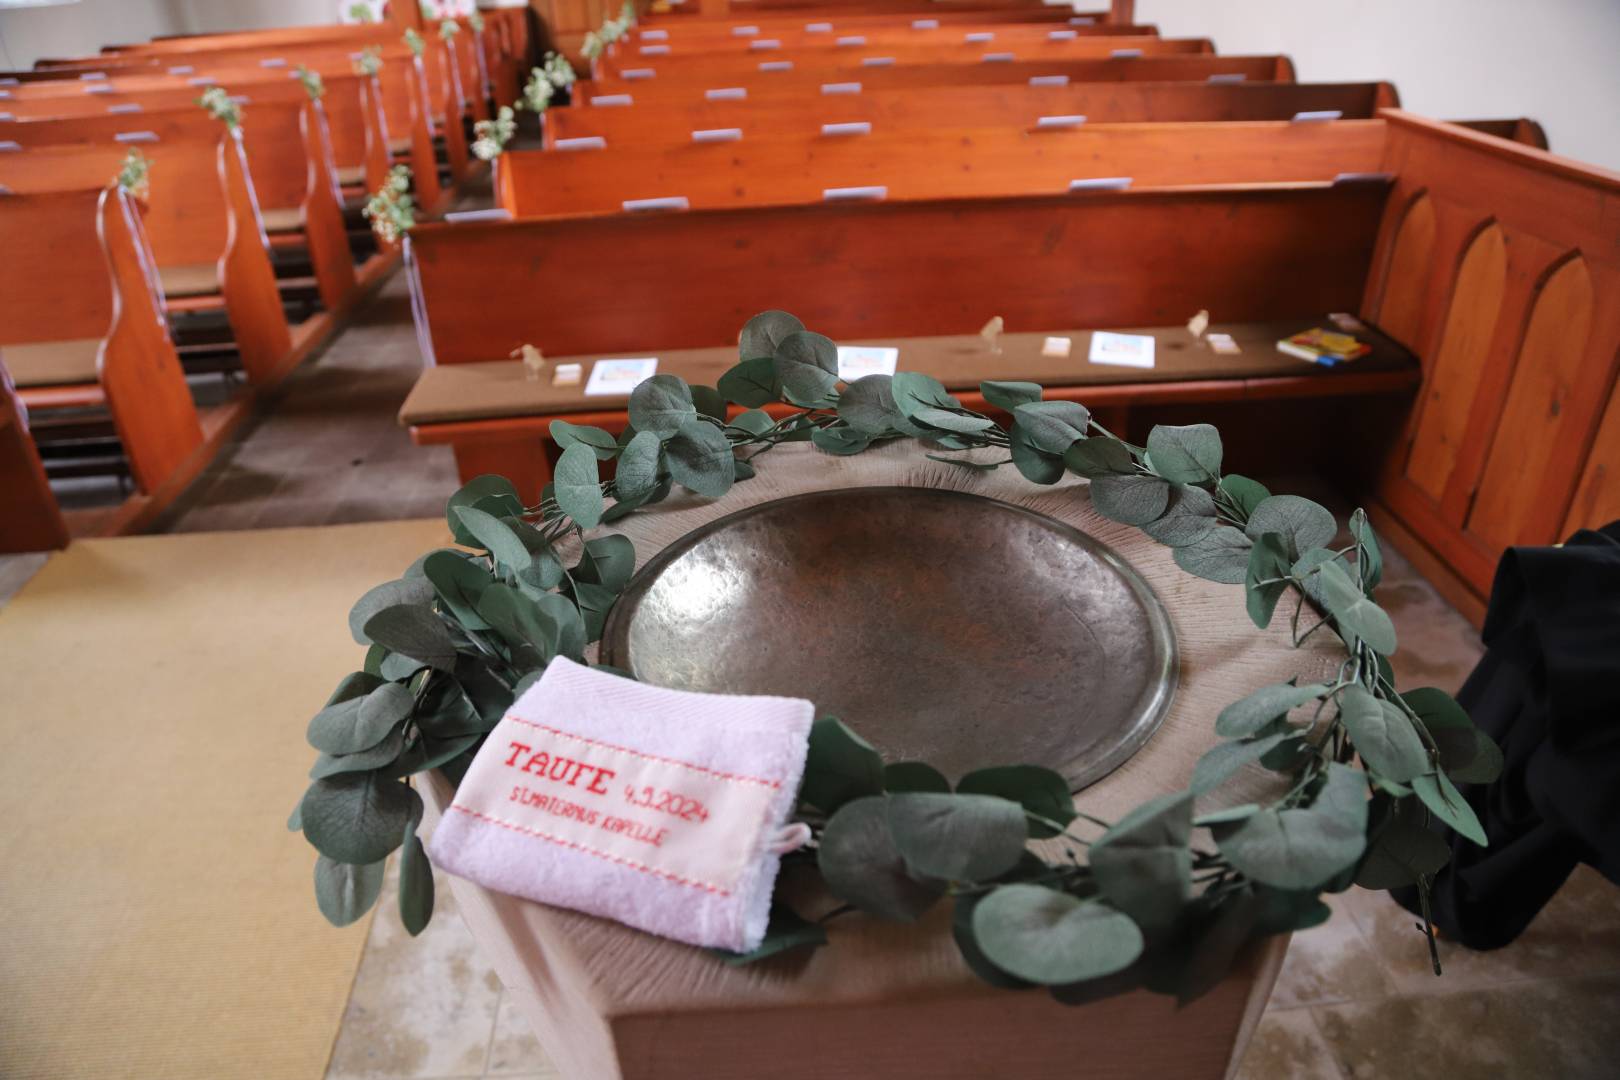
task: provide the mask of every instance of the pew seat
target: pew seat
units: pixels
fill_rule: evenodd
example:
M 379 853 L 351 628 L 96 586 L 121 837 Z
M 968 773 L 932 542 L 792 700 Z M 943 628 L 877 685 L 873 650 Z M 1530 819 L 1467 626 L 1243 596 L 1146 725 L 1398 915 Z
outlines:
M 218 295 L 222 291 L 216 263 L 197 263 L 166 266 L 159 266 L 158 272 L 165 296 L 169 299 L 185 299 Z
M 95 337 L 54 341 L 7 345 L 4 351 L 4 361 L 16 387 L 21 390 L 37 387 L 97 383 L 99 372 L 99 355 L 103 339 Z
M 1118 331 L 1155 338 L 1155 366 L 1139 368 L 1090 363 L 1091 330 L 1063 329 L 1003 334 L 996 353 L 976 334 L 881 338 L 840 343 L 898 348 L 898 369 L 924 372 L 938 378 L 970 408 L 987 409 L 977 385 L 984 380 L 1029 380 L 1044 385 L 1048 400 L 1073 400 L 1119 413 L 1137 406 L 1411 393 L 1422 377 L 1419 365 L 1408 350 L 1372 328 L 1357 333 L 1374 351 L 1351 363 L 1329 369 L 1277 351 L 1277 340 L 1327 321 L 1321 318 L 1211 325 L 1211 332 L 1230 334 L 1241 352 L 1219 355 L 1182 327 L 1129 328 Z M 505 360 L 444 365 L 424 369 L 400 410 L 399 419 L 418 445 L 452 445 L 464 481 L 486 471 L 505 474 L 526 491 L 548 482 L 558 449 L 549 439 L 549 422 L 563 418 L 621 433 L 628 422 L 625 397 L 585 396 L 583 386 L 598 355 L 557 358 L 556 363 L 580 363 L 583 373 L 580 385 L 553 386 L 549 370 L 532 380 L 521 361 Z M 658 356 L 660 371 L 711 387 L 738 359 L 734 345 L 695 349 L 622 351 L 611 356 Z M 1069 356 L 1045 355 L 1043 347 L 1052 336 L 1070 340 Z M 786 415 L 792 407 L 770 406 L 773 415 Z
M 304 218 L 302 209 L 298 207 L 261 209 L 261 220 L 267 232 L 291 232 L 303 230 Z

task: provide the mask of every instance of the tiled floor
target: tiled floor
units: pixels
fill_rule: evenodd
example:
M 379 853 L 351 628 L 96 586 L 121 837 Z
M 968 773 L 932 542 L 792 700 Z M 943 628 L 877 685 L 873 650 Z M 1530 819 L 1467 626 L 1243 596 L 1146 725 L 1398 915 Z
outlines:
M 1578 873 L 1518 944 L 1484 955 L 1442 945 L 1446 976 L 1430 975 L 1424 945 L 1411 917 L 1381 895 L 1354 891 L 1334 900 L 1335 919 L 1296 937 L 1269 1008 L 1241 1071 L 1242 1080 L 1470 1080 L 1475 1077 L 1610 1078 L 1620 1072 L 1620 893 L 1592 872 Z M 251 429 L 227 451 L 162 523 L 170 531 L 241 529 L 437 515 L 456 481 L 453 462 L 445 449 L 413 447 L 393 416 L 420 365 L 403 279 L 396 276 L 320 359 L 299 371 Z M 385 901 L 376 917 L 328 1073 L 328 1080 L 536 1080 L 557 1075 L 455 913 L 452 891 L 441 881 L 438 916 L 419 939 L 405 934 L 393 905 Z M 1478 636 L 1397 554 L 1391 553 L 1382 600 L 1395 619 L 1403 647 L 1396 666 L 1403 682 L 1456 688 L 1481 653 Z M 0 558 L 0 605 L 42 562 L 41 557 Z

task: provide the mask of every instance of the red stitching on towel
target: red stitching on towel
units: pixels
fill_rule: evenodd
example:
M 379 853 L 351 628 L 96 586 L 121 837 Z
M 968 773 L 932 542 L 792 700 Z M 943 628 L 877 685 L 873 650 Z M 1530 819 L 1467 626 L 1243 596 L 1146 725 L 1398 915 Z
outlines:
M 651 754 L 543 725 L 513 714 L 508 714 L 508 718 L 516 722 L 548 733 L 654 761 L 675 765 L 714 776 L 719 779 L 759 784 L 780 791 L 780 782 L 747 775 L 722 772 L 691 763 L 657 755 Z
M 726 897 L 731 895 L 730 891 L 715 885 L 689 879 L 537 830 L 482 813 L 457 803 L 453 803 L 449 808 L 522 834 L 545 840 L 677 883 Z

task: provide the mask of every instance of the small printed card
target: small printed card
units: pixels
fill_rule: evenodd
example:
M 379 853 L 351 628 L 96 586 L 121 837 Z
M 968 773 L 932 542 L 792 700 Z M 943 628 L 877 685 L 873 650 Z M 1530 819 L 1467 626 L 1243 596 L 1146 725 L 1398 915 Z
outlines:
M 554 386 L 572 386 L 579 385 L 582 380 L 582 365 L 577 363 L 558 364 L 554 370 L 552 382 Z
M 1110 332 L 1098 331 L 1092 334 L 1089 357 L 1090 363 L 1138 368 L 1153 368 L 1155 364 L 1155 337 L 1142 335 L 1129 335 Z
M 585 396 L 612 396 L 627 395 L 644 380 L 656 374 L 658 362 L 657 358 L 633 358 L 629 359 L 602 359 L 594 363 L 584 390 Z
M 1242 351 L 1230 334 L 1222 333 L 1208 333 L 1205 340 L 1213 352 L 1223 355 L 1238 354 Z
M 1041 354 L 1048 357 L 1068 357 L 1071 353 L 1072 339 L 1067 337 L 1046 337 L 1043 342 Z
M 847 383 L 862 377 L 875 374 L 893 375 L 897 369 L 898 347 L 860 346 L 839 346 L 837 352 L 839 378 Z
M 632 927 L 691 944 L 743 952 L 757 947 L 764 934 L 781 855 L 810 839 L 808 827 L 788 824 L 804 768 L 815 707 L 810 701 L 778 697 L 715 695 L 658 688 L 558 658 L 516 702 L 488 736 L 429 841 L 431 860 L 446 871 L 501 892 L 618 920 Z

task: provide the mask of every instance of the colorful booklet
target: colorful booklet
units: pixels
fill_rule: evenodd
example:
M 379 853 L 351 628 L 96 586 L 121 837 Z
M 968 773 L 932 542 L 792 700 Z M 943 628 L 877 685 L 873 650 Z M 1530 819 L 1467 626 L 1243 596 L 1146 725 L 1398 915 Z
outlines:
M 1349 334 L 1338 333 L 1318 328 L 1313 328 L 1277 342 L 1278 351 L 1309 361 L 1329 366 L 1354 360 L 1371 352 L 1371 346 L 1358 340 Z

